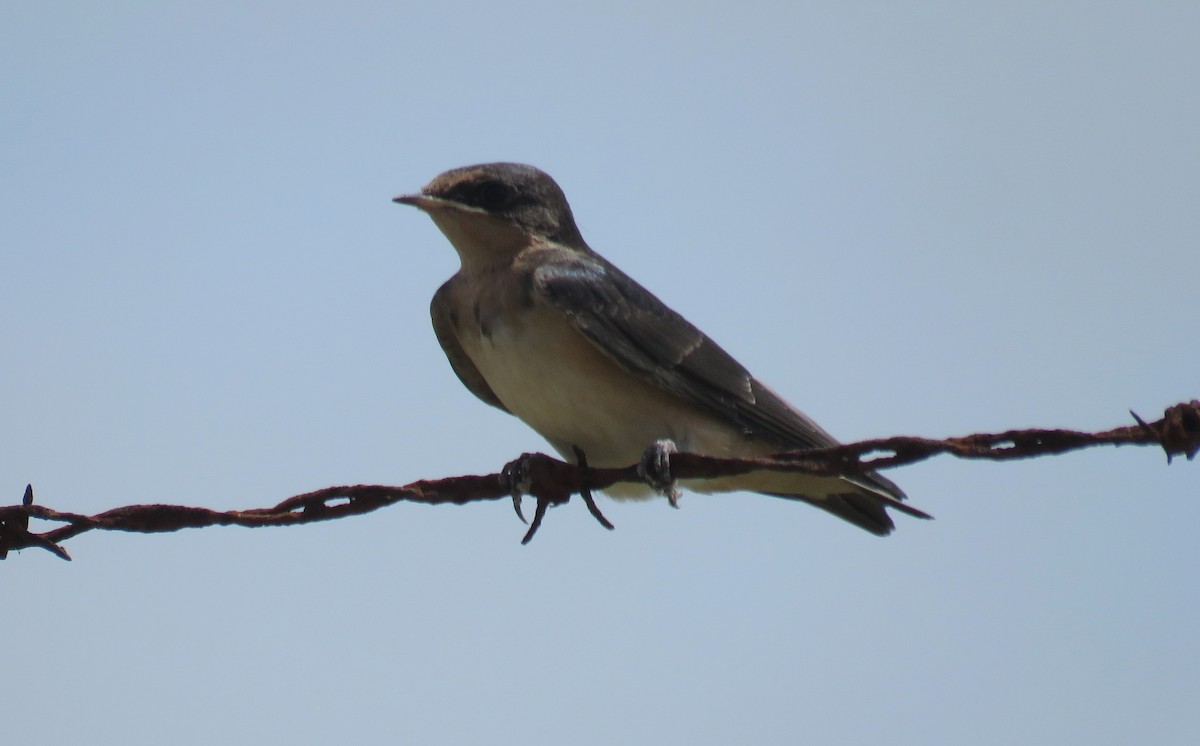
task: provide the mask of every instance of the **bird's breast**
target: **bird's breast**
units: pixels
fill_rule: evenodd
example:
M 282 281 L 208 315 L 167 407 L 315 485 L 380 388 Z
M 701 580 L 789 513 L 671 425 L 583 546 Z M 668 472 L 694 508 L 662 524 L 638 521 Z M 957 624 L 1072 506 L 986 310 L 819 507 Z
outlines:
M 458 334 L 461 345 L 504 406 L 546 438 L 563 455 L 571 458 L 573 445 L 582 449 L 593 466 L 622 466 L 637 462 L 645 448 L 658 439 L 671 439 L 683 450 L 699 449 L 711 453 L 729 452 L 738 436 L 734 428 L 690 406 L 621 367 L 586 338 L 565 315 L 544 304 L 514 302 L 494 304 L 480 298 L 479 313 L 460 318 Z

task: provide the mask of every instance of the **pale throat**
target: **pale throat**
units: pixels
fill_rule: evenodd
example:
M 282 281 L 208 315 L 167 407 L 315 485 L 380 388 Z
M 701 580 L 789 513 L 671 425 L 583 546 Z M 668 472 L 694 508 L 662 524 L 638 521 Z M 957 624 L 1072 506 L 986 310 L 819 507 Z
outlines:
M 430 216 L 458 253 L 463 269 L 469 272 L 509 263 L 519 253 L 531 244 L 531 235 L 507 221 L 484 214 L 457 211 L 453 209 L 436 209 L 429 212 Z

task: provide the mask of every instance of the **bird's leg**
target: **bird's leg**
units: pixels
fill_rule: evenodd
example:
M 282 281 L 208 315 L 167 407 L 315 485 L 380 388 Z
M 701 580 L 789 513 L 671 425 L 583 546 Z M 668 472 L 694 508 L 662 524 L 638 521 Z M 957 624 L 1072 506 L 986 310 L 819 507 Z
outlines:
M 585 482 L 580 491 L 581 496 L 590 513 L 601 525 L 610 530 L 614 530 L 614 527 L 601 512 L 595 502 L 591 493 L 590 485 Z M 586 455 L 580 447 L 573 445 L 572 448 L 576 458 L 577 465 L 583 469 L 588 469 Z
M 678 501 L 681 494 L 670 472 L 670 456 L 678 450 L 674 441 L 667 439 L 660 439 L 646 449 L 638 466 L 638 474 L 656 491 L 667 498 L 671 507 L 678 508 Z
M 501 471 L 502 478 L 504 479 L 512 497 L 513 506 L 516 513 L 522 522 L 528 524 L 523 514 L 522 507 L 522 498 L 532 488 L 531 463 L 531 454 L 523 454 L 519 458 L 507 463 Z

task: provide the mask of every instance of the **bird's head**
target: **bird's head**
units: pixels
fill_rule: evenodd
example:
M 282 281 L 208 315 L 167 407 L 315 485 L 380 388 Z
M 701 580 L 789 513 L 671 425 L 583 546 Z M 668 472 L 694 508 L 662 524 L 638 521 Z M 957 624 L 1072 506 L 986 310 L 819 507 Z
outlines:
M 492 163 L 458 168 L 442 173 L 423 188 L 420 193 L 395 197 L 394 202 L 413 206 L 428 213 L 457 250 L 464 263 L 497 260 L 508 257 L 535 241 L 551 242 L 574 248 L 585 247 L 563 191 L 549 175 L 531 166 L 512 163 Z

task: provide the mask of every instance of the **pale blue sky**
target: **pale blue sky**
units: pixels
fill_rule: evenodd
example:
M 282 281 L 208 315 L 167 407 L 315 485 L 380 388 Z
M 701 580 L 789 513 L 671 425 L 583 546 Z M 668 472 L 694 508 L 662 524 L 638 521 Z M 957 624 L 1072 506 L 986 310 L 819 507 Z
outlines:
M 1200 272 L 1200 5 L 1193 3 L 966 3 L 542 4 L 110 3 L 7 3 L 0 11 L 0 344 L 0 486 L 14 503 L 28 481 L 46 505 L 84 513 L 145 501 L 250 508 L 333 483 L 386 483 L 495 470 L 522 451 L 547 448 L 527 427 L 472 398 L 451 374 L 428 323 L 427 302 L 457 260 L 430 220 L 388 201 L 451 167 L 489 160 L 529 161 L 557 177 L 590 244 L 703 328 L 768 383 L 843 439 L 904 434 L 941 436 L 1025 426 L 1108 428 L 1200 394 L 1196 278 Z M 938 460 L 889 473 L 936 522 L 899 519 L 896 535 L 880 540 L 807 507 L 752 495 L 686 496 L 681 506 L 601 503 L 618 530 L 603 532 L 578 503 L 553 511 L 532 546 L 506 503 L 440 508 L 400 506 L 359 519 L 285 530 L 208 529 L 161 536 L 92 533 L 69 542 L 73 564 L 28 549 L 0 565 L 0 637 L 7 641 L 0 697 L 6 742 L 157 743 L 598 743 L 1189 744 L 1200 727 L 1197 468 L 1148 449 L 1119 449 L 1006 465 Z

